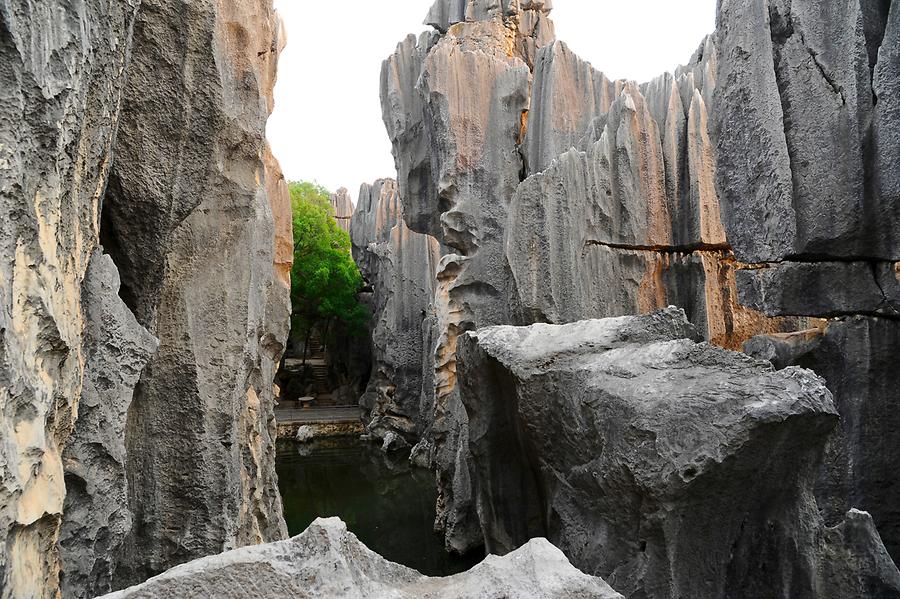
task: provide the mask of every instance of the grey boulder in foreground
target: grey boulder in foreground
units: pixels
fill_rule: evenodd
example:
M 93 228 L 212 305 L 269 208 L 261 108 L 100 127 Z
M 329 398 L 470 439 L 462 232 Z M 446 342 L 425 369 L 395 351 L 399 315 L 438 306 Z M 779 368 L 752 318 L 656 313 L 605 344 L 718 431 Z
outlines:
M 462 335 L 458 351 L 460 393 L 469 418 L 470 473 L 476 510 L 489 552 L 503 554 L 536 537 L 548 537 L 582 570 L 603 577 L 625 597 L 671 599 L 790 597 L 796 599 L 900 597 L 900 578 L 869 515 L 852 509 L 842 522 L 829 529 L 821 517 L 812 492 L 826 442 L 837 426 L 837 412 L 823 380 L 810 371 L 795 366 L 776 372 L 770 363 L 695 341 L 698 336 L 681 309 L 672 308 L 649 315 L 586 321 L 567 325 L 497 326 Z
M 104 597 L 108 599 L 165 599 L 203 597 L 209 599 L 319 598 L 374 599 L 520 599 L 544 598 L 623 599 L 602 580 L 583 574 L 572 566 L 560 551 L 544 539 L 533 539 L 518 550 L 503 557 L 490 556 L 467 572 L 444 578 L 429 578 L 412 569 L 390 562 L 370 550 L 357 539 L 339 518 L 320 519 L 314 521 L 304 533 L 290 540 L 239 549 L 179 566 L 140 585 Z

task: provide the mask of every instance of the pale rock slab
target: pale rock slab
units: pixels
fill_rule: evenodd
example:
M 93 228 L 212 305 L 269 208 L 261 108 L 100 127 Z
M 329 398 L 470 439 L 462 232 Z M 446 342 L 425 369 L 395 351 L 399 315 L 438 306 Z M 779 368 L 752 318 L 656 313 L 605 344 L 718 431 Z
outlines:
M 253 597 L 259 599 L 280 599 L 284 597 L 366 599 L 478 599 L 489 597 L 516 599 L 539 597 L 550 599 L 622 599 L 604 581 L 577 571 L 557 549 L 544 539 L 534 539 L 516 552 L 502 558 L 491 556 L 467 572 L 443 578 L 429 578 L 411 569 L 386 560 L 364 546 L 338 518 L 316 519 L 304 533 L 290 540 L 237 550 L 185 564 L 137 586 L 105 597 L 105 599 L 151 599 L 175 597 L 201 596 L 218 599 Z

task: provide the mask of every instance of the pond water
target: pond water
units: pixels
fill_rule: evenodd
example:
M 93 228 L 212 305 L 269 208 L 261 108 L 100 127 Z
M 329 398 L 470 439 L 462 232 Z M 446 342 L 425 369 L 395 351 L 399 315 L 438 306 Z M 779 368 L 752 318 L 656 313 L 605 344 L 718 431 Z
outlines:
M 410 466 L 407 455 L 388 456 L 381 451 L 379 446 L 349 437 L 318 440 L 308 444 L 285 440 L 278 441 L 276 466 L 288 529 L 292 536 L 301 534 L 316 517 L 339 516 L 364 544 L 387 559 L 410 567 L 430 576 L 445 576 L 469 569 L 481 560 L 482 555 L 456 556 L 445 553 L 442 536 L 433 531 L 435 515 L 436 487 L 434 473 Z

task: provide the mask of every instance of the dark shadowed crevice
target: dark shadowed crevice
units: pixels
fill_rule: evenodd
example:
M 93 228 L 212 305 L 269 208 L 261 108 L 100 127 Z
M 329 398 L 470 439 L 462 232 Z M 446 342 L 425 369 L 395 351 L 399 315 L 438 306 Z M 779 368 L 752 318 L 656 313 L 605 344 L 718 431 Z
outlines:
M 134 272 L 134 267 L 125 248 L 125 243 L 111 213 L 113 203 L 111 195 L 121 195 L 120 184 L 118 177 L 111 173 L 109 178 L 107 194 L 102 203 L 102 208 L 100 226 L 100 242 L 105 253 L 111 256 L 120 273 L 121 283 L 119 293 L 120 297 L 132 312 L 136 314 L 138 299 L 137 291 L 131 283 L 132 277 L 128 275 Z

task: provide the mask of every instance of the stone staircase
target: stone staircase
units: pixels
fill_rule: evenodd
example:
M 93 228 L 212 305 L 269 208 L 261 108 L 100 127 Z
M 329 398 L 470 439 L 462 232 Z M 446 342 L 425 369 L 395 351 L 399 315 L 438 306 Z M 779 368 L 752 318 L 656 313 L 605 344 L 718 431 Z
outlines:
M 307 364 L 311 367 L 313 379 L 315 384 L 316 402 L 317 406 L 328 406 L 333 405 L 332 390 L 332 383 L 329 376 L 329 369 L 327 364 L 325 347 L 321 339 L 318 334 L 314 334 L 310 339 L 307 357 Z

